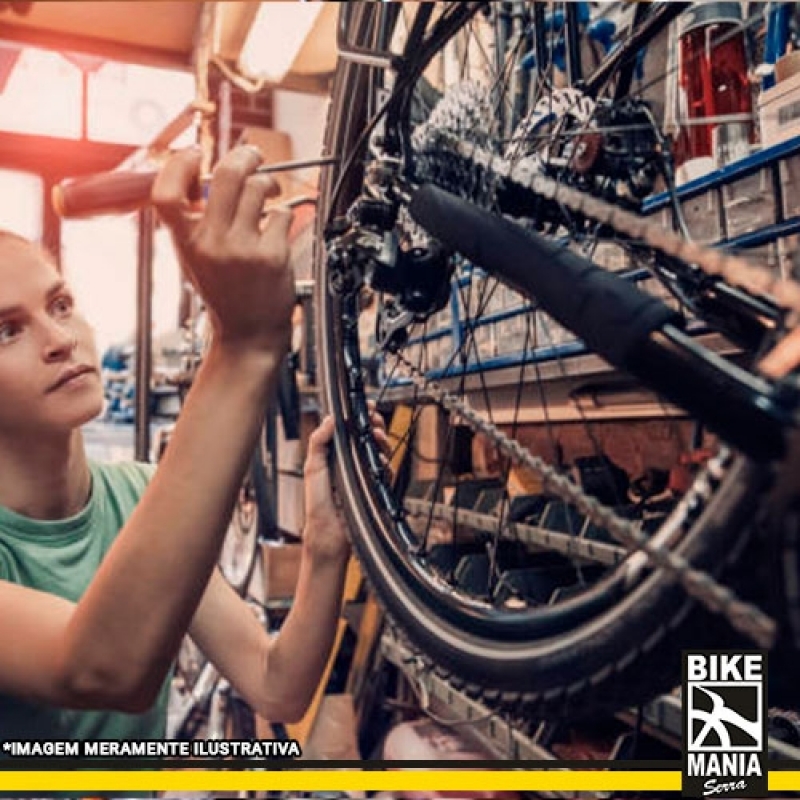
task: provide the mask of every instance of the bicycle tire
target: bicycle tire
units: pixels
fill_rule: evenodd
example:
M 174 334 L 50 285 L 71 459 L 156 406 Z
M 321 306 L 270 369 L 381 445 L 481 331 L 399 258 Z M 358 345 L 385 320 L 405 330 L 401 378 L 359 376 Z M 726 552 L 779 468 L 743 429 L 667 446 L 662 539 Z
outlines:
M 392 618 L 443 673 L 466 685 L 470 692 L 502 704 L 524 703 L 534 714 L 547 717 L 594 713 L 640 702 L 674 686 L 680 678 L 679 650 L 742 642 L 719 617 L 703 611 L 664 570 L 652 568 L 631 588 L 624 587 L 626 561 L 580 596 L 551 607 L 518 614 L 452 600 L 453 589 L 426 573 L 424 565 L 405 550 L 412 538 L 402 531 L 400 501 L 374 475 L 375 449 L 365 431 L 366 392 L 349 320 L 359 312 L 353 297 L 331 289 L 332 277 L 321 245 L 328 220 L 345 213 L 361 189 L 360 161 L 366 142 L 365 130 L 375 113 L 373 98 L 381 69 L 343 59 L 337 71 L 325 137 L 325 151 L 343 154 L 341 168 L 331 170 L 323 179 L 315 257 L 320 381 L 326 405 L 336 418 L 337 484 L 348 514 L 354 547 L 366 574 Z M 765 489 L 776 479 L 775 465 L 754 463 L 740 456 L 725 467 L 725 477 L 712 497 L 701 500 L 691 528 L 673 549 L 692 566 L 722 579 L 741 572 L 741 563 L 763 543 L 749 522 L 757 517 Z M 362 48 L 385 49 L 390 39 L 391 13 L 366 3 L 349 14 L 347 38 Z M 439 37 L 443 45 L 453 37 L 465 21 L 461 19 Z M 745 580 L 738 588 L 748 593 L 753 587 Z M 404 59 L 417 57 L 407 50 Z

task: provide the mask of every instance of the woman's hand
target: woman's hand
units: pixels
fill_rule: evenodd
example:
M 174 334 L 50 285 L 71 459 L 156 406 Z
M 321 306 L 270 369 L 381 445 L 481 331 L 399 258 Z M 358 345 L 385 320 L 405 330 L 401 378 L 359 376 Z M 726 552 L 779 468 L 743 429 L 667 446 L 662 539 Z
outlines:
M 258 151 L 249 145 L 230 150 L 214 169 L 205 210 L 200 213 L 189 199 L 198 183 L 201 157 L 198 149 L 184 150 L 173 155 L 158 175 L 153 191 L 153 201 L 161 217 L 169 227 L 184 271 L 206 303 L 216 343 L 237 351 L 254 351 L 284 354 L 288 348 L 291 329 L 290 319 L 295 299 L 294 278 L 288 266 L 288 232 L 292 217 L 289 209 L 275 209 L 262 219 L 264 200 L 279 193 L 279 185 L 272 176 L 255 172 L 262 160 Z
M 313 559 L 344 559 L 349 556 L 350 550 L 344 518 L 333 497 L 332 482 L 328 460 L 328 448 L 332 447 L 335 425 L 333 417 L 329 415 L 325 417 L 319 426 L 310 436 L 304 469 L 305 489 L 305 518 L 304 545 Z M 370 406 L 373 435 L 385 454 L 388 449 L 388 442 L 383 417 Z

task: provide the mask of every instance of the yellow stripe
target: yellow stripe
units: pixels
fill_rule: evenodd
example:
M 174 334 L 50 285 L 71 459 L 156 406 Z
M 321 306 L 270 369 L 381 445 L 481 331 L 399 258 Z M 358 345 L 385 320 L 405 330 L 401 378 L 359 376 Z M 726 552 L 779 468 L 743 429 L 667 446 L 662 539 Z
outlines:
M 290 769 L 280 771 L 220 771 L 216 770 L 102 771 L 0 771 L 0 791 L 32 791 L 55 790 L 91 792 L 124 790 L 139 791 L 207 791 L 282 790 L 305 791 L 468 790 L 479 786 L 496 790 L 519 791 L 551 790 L 558 791 L 608 791 L 647 790 L 680 791 L 682 774 L 676 771 L 475 770 L 441 771 L 408 770 L 386 771 L 339 770 L 314 771 Z M 768 774 L 769 791 L 800 791 L 800 771 L 776 771 Z
M 777 771 L 768 773 L 768 787 L 770 791 L 796 791 L 800 790 L 800 771 L 788 771 Z
M 309 771 L 254 771 L 164 770 L 160 771 L 73 772 L 55 771 L 32 772 L 26 771 L 0 771 L 0 791 L 31 791 L 54 790 L 90 792 L 123 790 L 140 791 L 237 791 L 262 789 L 304 791 L 322 790 L 335 791 L 353 790 L 368 791 L 401 790 L 474 790 L 476 786 L 500 790 L 530 790 L 603 791 L 648 790 L 680 791 L 682 774 L 676 771 L 508 771 L 467 770 L 449 771 L 417 771 L 413 770 L 369 772 L 359 770 Z M 793 785 L 800 786 L 796 779 Z

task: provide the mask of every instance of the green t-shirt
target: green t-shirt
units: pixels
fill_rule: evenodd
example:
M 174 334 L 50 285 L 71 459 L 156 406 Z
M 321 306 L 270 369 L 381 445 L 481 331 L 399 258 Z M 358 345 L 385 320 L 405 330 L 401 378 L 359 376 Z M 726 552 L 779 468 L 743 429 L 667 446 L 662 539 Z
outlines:
M 92 486 L 91 497 L 85 508 L 73 517 L 56 521 L 35 521 L 0 506 L 0 579 L 54 594 L 75 602 L 82 596 L 122 526 L 131 514 L 155 469 L 154 465 L 134 463 L 100 465 L 91 463 Z M 140 714 L 62 709 L 28 702 L 0 693 L 0 740 L 35 739 L 121 740 L 164 738 L 170 681 L 168 677 L 152 709 Z M 2 646 L 13 647 L 13 642 L 7 642 Z

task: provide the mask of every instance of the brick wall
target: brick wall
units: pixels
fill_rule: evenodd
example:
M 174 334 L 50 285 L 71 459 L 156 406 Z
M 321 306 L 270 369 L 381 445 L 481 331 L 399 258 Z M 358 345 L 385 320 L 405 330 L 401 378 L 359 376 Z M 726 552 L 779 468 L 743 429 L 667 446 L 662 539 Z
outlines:
M 274 124 L 274 94 L 272 88 L 268 87 L 257 93 L 250 94 L 230 84 L 231 96 L 231 112 L 232 120 L 229 140 L 232 146 L 238 141 L 244 128 L 251 127 L 272 128 Z M 211 97 L 219 104 L 221 88 L 223 80 L 218 74 L 209 77 L 209 85 Z

